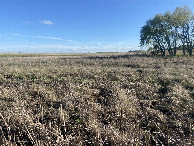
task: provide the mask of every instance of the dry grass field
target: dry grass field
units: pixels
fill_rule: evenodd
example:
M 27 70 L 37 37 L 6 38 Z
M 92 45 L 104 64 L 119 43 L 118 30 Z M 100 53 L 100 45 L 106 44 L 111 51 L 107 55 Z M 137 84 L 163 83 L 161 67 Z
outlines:
M 154 57 L 147 55 L 130 52 L 130 53 L 63 54 L 0 54 L 0 145 L 138 145 L 193 145 L 194 115 L 194 57 L 179 56 L 175 57 Z

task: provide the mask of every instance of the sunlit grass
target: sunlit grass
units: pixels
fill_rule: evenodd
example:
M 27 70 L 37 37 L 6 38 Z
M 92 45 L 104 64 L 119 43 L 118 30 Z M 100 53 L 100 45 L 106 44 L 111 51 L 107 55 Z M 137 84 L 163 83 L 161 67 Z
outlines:
M 20 145 L 71 145 L 128 145 L 132 144 L 147 145 L 154 145 L 159 144 L 168 145 L 181 145 L 188 144 L 192 141 L 193 131 L 194 79 L 194 61 L 193 57 L 155 57 L 147 55 L 146 52 L 114 53 L 107 53 L 60 54 L 6 54 L 6 56 L 0 58 L 0 128 L 0 145 L 7 145 L 15 144 Z

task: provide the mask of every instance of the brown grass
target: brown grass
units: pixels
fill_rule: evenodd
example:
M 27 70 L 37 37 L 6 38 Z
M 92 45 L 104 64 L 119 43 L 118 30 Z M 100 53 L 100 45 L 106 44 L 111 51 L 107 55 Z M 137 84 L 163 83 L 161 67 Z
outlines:
M 119 53 L 75 54 L 34 54 L 25 58 L 25 53 L 20 56 L 0 56 L 0 145 L 103 145 L 131 145 L 135 144 L 144 145 L 181 145 L 188 144 L 192 145 L 193 140 L 194 108 L 194 58 L 181 56 L 177 57 L 154 57 L 144 54 L 132 53 Z

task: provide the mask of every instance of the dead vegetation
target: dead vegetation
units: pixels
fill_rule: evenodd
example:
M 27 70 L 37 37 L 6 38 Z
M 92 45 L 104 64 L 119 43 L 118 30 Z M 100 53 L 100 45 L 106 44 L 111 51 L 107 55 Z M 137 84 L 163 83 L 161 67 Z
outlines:
M 132 144 L 147 145 L 183 145 L 188 144 L 192 145 L 193 141 L 194 107 L 194 61 L 193 57 L 152 57 L 145 54 L 136 55 L 132 53 L 122 54 L 84 54 L 76 56 L 45 55 L 28 57 L 22 56 L 8 56 L 0 58 L 0 145 L 103 145 L 128 145 Z

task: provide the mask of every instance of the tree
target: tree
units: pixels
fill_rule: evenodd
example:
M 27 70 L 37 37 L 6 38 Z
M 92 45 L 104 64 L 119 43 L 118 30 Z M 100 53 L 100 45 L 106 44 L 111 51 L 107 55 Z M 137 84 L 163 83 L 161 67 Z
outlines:
M 157 25 L 160 24 L 160 16 L 158 15 L 153 19 L 151 19 L 146 22 L 146 25 L 142 27 L 141 32 L 141 37 L 140 42 L 141 46 L 146 45 L 152 44 L 154 46 L 158 45 L 157 49 L 159 48 L 161 52 L 162 55 L 164 51 L 163 50 L 162 44 L 161 40 L 162 42 L 160 35 L 161 37 L 160 31 L 161 30 L 157 29 L 161 27 Z M 155 46 L 154 49 L 156 48 Z
M 166 15 L 159 14 L 155 15 L 155 17 L 154 18 L 147 21 L 146 23 L 147 24 L 143 26 L 141 30 L 140 41 L 141 46 L 145 45 L 149 45 L 152 44 L 155 51 L 156 51 L 160 50 L 161 54 L 161 55 L 165 55 L 166 50 L 169 50 L 169 53 L 171 53 L 171 49 L 170 34 L 170 26 L 168 21 L 167 20 L 170 14 L 168 13 L 164 14 Z
M 177 30 L 178 36 L 181 40 L 181 41 L 183 48 L 183 53 L 185 56 L 185 51 L 187 48 L 187 50 L 190 56 L 191 54 L 192 56 L 192 32 L 191 32 L 193 28 L 192 29 L 193 25 L 193 15 L 191 10 L 187 7 L 180 7 L 176 8 L 173 14 L 173 24 L 174 26 Z
M 145 25 L 141 28 L 140 35 L 140 46 L 149 45 L 153 46 L 154 50 L 156 51 L 160 50 L 161 54 L 161 55 L 165 55 L 166 49 L 170 55 L 176 55 L 177 48 L 178 46 L 182 46 L 183 50 L 183 54 L 185 55 L 185 50 L 186 48 L 190 56 L 191 55 L 192 55 L 193 44 L 194 30 L 194 17 L 191 10 L 187 7 L 179 7 L 181 8 L 176 8 L 176 9 L 173 13 L 167 12 L 164 14 L 156 14 L 153 19 L 148 20 Z

